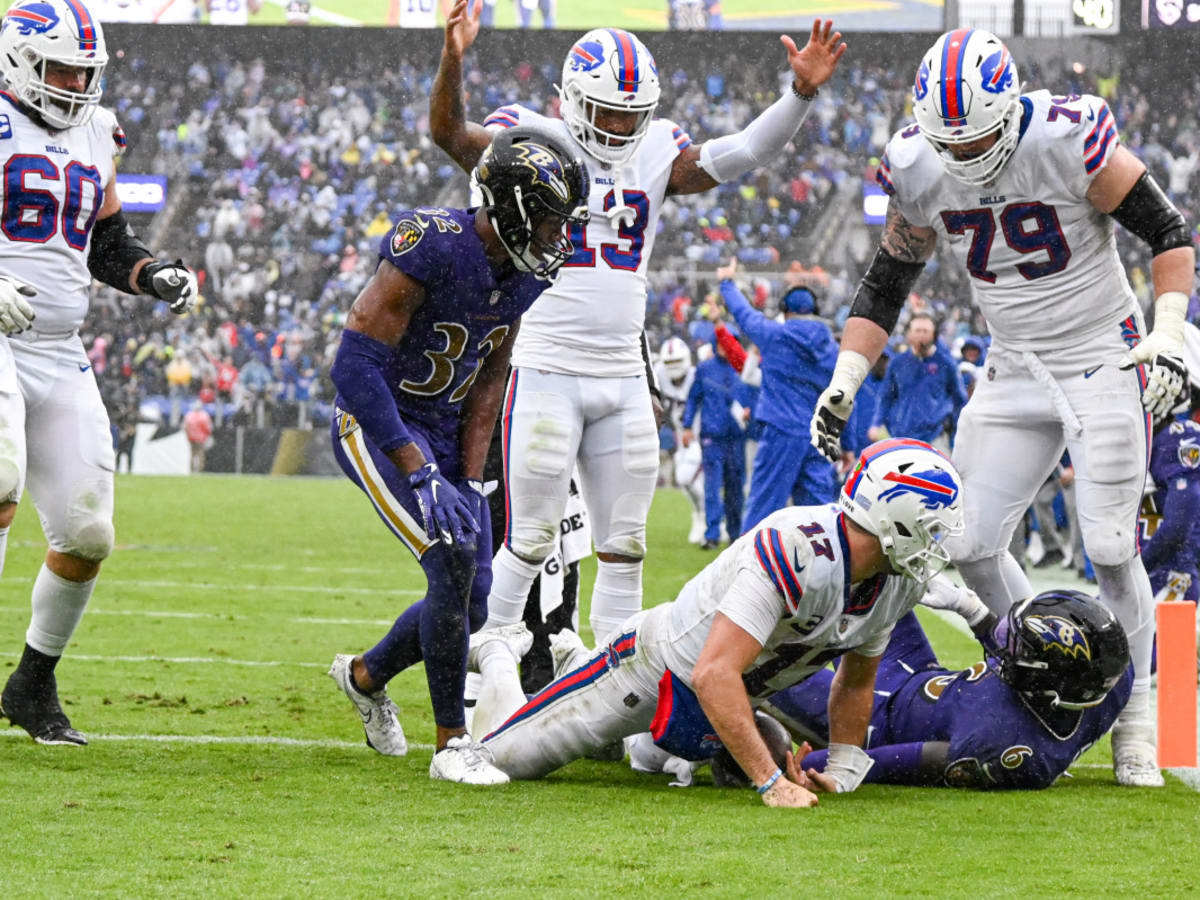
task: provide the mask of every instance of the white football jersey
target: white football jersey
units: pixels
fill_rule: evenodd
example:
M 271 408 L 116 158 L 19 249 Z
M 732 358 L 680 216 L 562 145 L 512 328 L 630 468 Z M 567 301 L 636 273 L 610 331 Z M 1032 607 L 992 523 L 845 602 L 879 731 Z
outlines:
M 714 615 L 719 611 L 761 643 L 764 649 L 742 676 L 751 698 L 760 698 L 797 683 L 850 649 L 868 656 L 882 655 L 895 623 L 916 606 L 924 590 L 917 582 L 902 576 L 879 576 L 852 586 L 849 582 L 849 554 L 843 517 L 836 505 L 786 508 L 766 517 L 753 531 L 741 536 L 684 587 L 675 602 L 652 609 L 647 615 L 657 618 L 655 634 L 668 636 L 662 645 L 662 653 L 670 670 L 692 687 L 692 670 L 707 639 Z
M 437 28 L 436 16 L 437 6 L 437 0 L 399 0 L 399 11 L 398 26 L 404 28 Z
M 114 157 L 124 149 L 125 137 L 112 112 L 99 107 L 87 124 L 54 133 L 29 118 L 10 94 L 0 91 L 0 158 L 7 176 L 0 184 L 4 210 L 0 222 L 0 272 L 30 284 L 38 293 L 29 300 L 36 314 L 35 330 L 48 333 L 65 332 L 79 328 L 87 314 L 92 280 L 87 264 L 92 229 L 104 199 L 104 190 L 115 174 Z M 20 186 L 10 195 L 10 186 Z
M 209 24 L 226 26 L 233 25 L 247 25 L 249 21 L 249 12 L 247 0 L 208 0 Z
M 589 199 L 590 222 L 584 228 L 571 231 L 576 253 L 559 271 L 555 282 L 522 317 L 521 327 L 514 346 L 512 364 L 565 374 L 604 377 L 636 376 L 645 372 L 639 336 L 644 326 L 647 289 L 646 273 L 675 156 L 691 145 L 691 138 L 671 121 L 655 119 L 634 156 L 620 171 L 625 203 L 636 211 L 635 223 L 614 228 L 605 212 L 622 202 L 616 194 L 616 171 L 592 159 L 574 140 L 564 120 L 543 116 L 517 104 L 500 108 L 485 119 L 485 127 L 496 130 L 521 124 L 542 127 L 576 147 L 587 163 L 593 183 Z
M 970 274 L 975 296 L 997 344 L 1016 351 L 1047 353 L 1088 343 L 1138 310 L 1118 256 L 1112 218 L 1096 210 L 1085 196 L 1093 178 L 1103 169 L 1120 142 L 1113 116 L 1104 100 L 1093 95 L 1054 97 L 1045 90 L 1023 95 L 1019 143 L 994 184 L 982 187 L 963 184 L 945 171 L 933 149 L 914 125 L 897 133 L 888 144 L 876 177 L 900 212 L 911 224 L 933 228 Z

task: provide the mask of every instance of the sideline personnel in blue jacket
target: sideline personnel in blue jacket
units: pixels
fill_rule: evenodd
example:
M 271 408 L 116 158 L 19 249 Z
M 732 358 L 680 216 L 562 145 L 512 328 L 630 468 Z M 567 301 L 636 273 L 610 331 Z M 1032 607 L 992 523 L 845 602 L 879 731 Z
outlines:
M 952 433 L 960 412 L 967 399 L 957 362 L 943 344 L 936 339 L 936 328 L 933 318 L 925 313 L 916 313 L 910 319 L 904 336 L 910 349 L 892 359 L 888 367 L 880 393 L 875 418 L 875 426 L 870 434 L 872 442 L 881 438 L 882 432 L 876 429 L 886 427 L 889 435 L 916 438 L 948 451 L 950 442 L 941 438 L 948 431 Z
M 780 299 L 785 321 L 779 324 L 753 307 L 732 280 L 736 270 L 736 261 L 717 269 L 721 296 L 745 336 L 757 345 L 761 354 L 762 388 L 753 417 L 763 426 L 755 458 L 745 516 L 740 526 L 743 534 L 769 514 L 788 505 L 789 498 L 797 505 L 816 505 L 831 502 L 836 494 L 833 467 L 810 443 L 809 424 L 816 402 L 832 374 L 839 349 L 827 324 L 817 317 L 816 299 L 811 289 L 795 286 Z

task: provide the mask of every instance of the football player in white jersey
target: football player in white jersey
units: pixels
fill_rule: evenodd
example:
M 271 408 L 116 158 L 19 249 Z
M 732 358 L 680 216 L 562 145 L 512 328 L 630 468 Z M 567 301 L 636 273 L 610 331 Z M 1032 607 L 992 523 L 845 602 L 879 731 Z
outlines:
M 921 62 L 912 94 L 917 123 L 894 135 L 880 163 L 878 180 L 890 198 L 881 246 L 860 285 L 843 336 L 837 367 L 811 423 L 814 443 L 833 459 L 858 387 L 888 339 L 904 301 L 940 237 L 966 269 L 993 337 L 985 374 L 961 416 L 953 458 L 967 484 L 966 533 L 949 548 L 965 580 L 997 616 L 1034 592 L 1007 546 L 1016 524 L 1067 448 L 1075 465 L 1077 505 L 1084 544 L 1095 568 L 1101 600 L 1113 610 L 1128 635 L 1135 674 L 1133 694 L 1113 733 L 1114 769 L 1119 784 L 1161 786 L 1149 700 L 1153 612 L 1150 584 L 1138 554 L 1136 520 L 1147 469 L 1150 413 L 1169 409 L 1184 383 L 1183 326 L 1195 262 L 1188 227 L 1139 160 L 1121 146 L 1110 108 L 1099 96 L 1053 96 L 1045 90 L 1022 95 L 1015 63 L 1000 40 L 981 30 L 959 29 L 941 36 Z M 1150 245 L 1156 294 L 1154 329 L 1144 339 L 1139 308 L 1120 264 L 1114 236 L 1114 220 Z
M 961 480 L 949 461 L 927 443 L 897 438 L 867 447 L 835 505 L 785 508 L 769 516 L 736 541 L 682 588 L 676 600 L 630 616 L 595 654 L 585 653 L 574 635 L 575 652 L 564 653 L 558 679 L 527 701 L 516 678 L 516 656 L 529 637 L 522 624 L 482 630 L 472 637 L 468 664 L 482 671 L 484 684 L 474 718 L 497 767 L 515 778 L 538 778 L 612 741 L 648 730 L 658 747 L 685 760 L 710 759 L 723 744 L 751 778 L 767 805 L 804 807 L 817 803 L 814 791 L 854 791 L 872 765 L 863 748 L 872 707 L 875 672 L 894 625 L 918 603 L 931 579 L 950 560 L 941 540 L 963 529 Z M 797 772 L 789 758 L 786 774 L 776 765 L 755 724 L 753 710 L 776 691 L 798 683 L 840 657 L 830 698 L 831 765 L 823 775 Z
M 256 14 L 261 10 L 262 0 L 207 0 L 208 18 L 209 24 L 216 25 L 234 26 L 247 25 L 251 14 Z
M 59 704 L 54 671 L 92 593 L 101 563 L 113 549 L 113 448 L 108 417 L 78 331 L 87 312 L 93 277 L 129 294 L 149 294 L 167 302 L 174 313 L 185 313 L 195 304 L 196 280 L 182 264 L 158 262 L 125 221 L 116 189 L 115 161 L 126 141 L 112 113 L 99 107 L 107 57 L 102 28 L 79 0 L 20 0 L 0 20 L 0 68 L 8 88 L 0 93 L 0 162 L 8 176 L 0 187 L 0 330 L 7 336 L 0 339 L 0 559 L 26 481 L 50 548 L 32 590 L 32 616 L 21 661 L 0 693 L 2 714 L 42 743 L 83 745 L 87 740 L 70 725 Z
M 742 131 L 696 145 L 677 124 L 654 117 L 660 94 L 658 73 L 648 49 L 631 33 L 617 28 L 590 30 L 571 46 L 563 66 L 562 119 L 550 119 L 519 105 L 506 106 L 488 116 L 483 126 L 464 120 L 461 57 L 478 32 L 478 8 L 470 15 L 461 0 L 448 18 L 444 49 L 431 100 L 432 137 L 464 170 L 471 171 L 494 131 L 533 122 L 577 144 L 587 154 L 593 177 L 589 226 L 572 229 L 573 255 L 523 323 L 512 360 L 514 368 L 505 407 L 506 487 L 510 513 L 505 542 L 495 560 L 488 626 L 518 622 L 540 562 L 552 548 L 573 467 L 578 458 L 599 561 L 591 608 L 592 631 L 598 642 L 641 607 L 645 524 L 657 477 L 658 445 L 642 338 L 647 266 L 665 196 L 706 191 L 750 171 L 780 152 L 797 132 L 820 85 L 829 80 L 845 48 L 830 22 L 817 22 L 803 51 L 787 36 L 782 37 L 793 79 L 790 89 Z
M 674 432 L 678 442 L 683 431 L 682 420 L 688 396 L 695 374 L 690 348 L 682 338 L 672 337 L 662 344 L 655 376 L 662 402 L 664 422 L 668 423 Z M 687 448 L 678 443 L 673 456 L 671 468 L 673 483 L 685 493 L 692 507 L 691 525 L 688 536 L 689 543 L 700 545 L 704 539 L 704 480 L 699 442 L 692 442 Z

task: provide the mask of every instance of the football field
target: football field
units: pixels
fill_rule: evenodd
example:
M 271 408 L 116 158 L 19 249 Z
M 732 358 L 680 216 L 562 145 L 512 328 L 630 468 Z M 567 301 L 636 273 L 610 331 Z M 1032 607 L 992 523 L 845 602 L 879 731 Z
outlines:
M 821 892 L 839 897 L 1174 896 L 1200 892 L 1200 794 L 1172 776 L 1159 791 L 1116 788 L 1110 775 L 1107 739 L 1081 759 L 1068 778 L 1044 792 L 991 794 L 865 786 L 850 796 L 825 796 L 816 810 L 767 810 L 753 793 L 712 789 L 706 769 L 692 789 L 670 788 L 667 777 L 636 776 L 623 764 L 581 761 L 542 781 L 482 790 L 428 780 L 433 729 L 422 669 L 405 672 L 391 684 L 412 749 L 404 759 L 383 758 L 364 746 L 357 715 L 325 673 L 333 654 L 367 648 L 425 588 L 419 568 L 376 519 L 364 497 L 345 480 L 210 477 L 180 479 L 119 477 L 117 489 L 118 550 L 105 567 L 91 606 L 58 673 L 65 710 L 93 742 L 85 749 L 39 747 L 18 730 L 0 727 L 0 821 L 4 822 L 2 889 L 5 896 L 325 897 L 576 896 L 755 897 Z M 686 544 L 687 502 L 676 492 L 660 492 L 652 512 L 645 582 L 648 605 L 666 600 L 711 557 Z M 34 510 L 27 503 L 13 528 L 0 589 L 0 676 L 12 671 L 23 641 L 30 587 L 44 549 Z M 940 620 L 924 617 L 942 661 L 963 666 L 978 659 L 978 647 Z

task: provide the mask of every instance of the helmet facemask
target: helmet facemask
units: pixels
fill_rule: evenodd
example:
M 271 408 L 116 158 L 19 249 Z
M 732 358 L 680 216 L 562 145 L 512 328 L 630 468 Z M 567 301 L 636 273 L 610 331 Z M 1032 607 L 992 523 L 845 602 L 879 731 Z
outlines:
M 947 173 L 961 182 L 976 186 L 982 186 L 994 182 L 1015 150 L 1019 139 L 1021 111 L 1020 98 L 1014 98 L 999 123 L 989 129 L 973 135 L 955 135 L 954 141 L 943 140 L 922 130 L 922 134 L 934 149 Z M 968 159 L 960 159 L 951 152 L 950 145 L 972 143 L 993 134 L 997 135 L 997 140 L 990 148 Z
M 934 510 L 918 517 L 911 527 L 898 521 L 894 522 L 886 516 L 880 516 L 877 536 L 886 555 L 896 572 L 907 575 L 920 583 L 926 583 L 950 564 L 949 553 L 943 542 L 946 537 L 962 533 L 962 523 L 947 523 Z
M 530 273 L 544 280 L 551 280 L 575 250 L 566 232 L 567 226 L 573 224 L 582 225 L 588 221 L 587 207 L 581 205 L 570 211 L 553 209 L 537 196 L 526 197 L 519 184 L 513 187 L 513 203 L 500 205 L 487 185 L 480 183 L 488 218 L 516 268 L 520 271 Z M 542 236 L 544 223 L 548 220 L 556 222 L 555 238 L 548 242 Z
M 608 165 L 622 165 L 630 160 L 648 131 L 658 104 L 657 96 L 652 102 L 613 104 L 588 96 L 579 83 L 568 83 L 565 87 L 559 88 L 562 116 L 576 140 L 597 160 Z M 608 131 L 596 124 L 597 114 L 601 112 L 632 113 L 636 115 L 634 128 L 627 134 Z
M 107 55 L 97 59 L 58 59 L 40 56 L 30 47 L 26 47 L 17 53 L 19 67 L 29 73 L 23 84 L 13 85 L 13 90 L 21 101 L 36 111 L 46 124 L 54 129 L 61 130 L 86 124 L 90 120 L 101 100 L 103 75 L 107 62 Z M 53 86 L 46 79 L 47 69 L 55 65 L 86 69 L 84 89 L 79 92 Z

